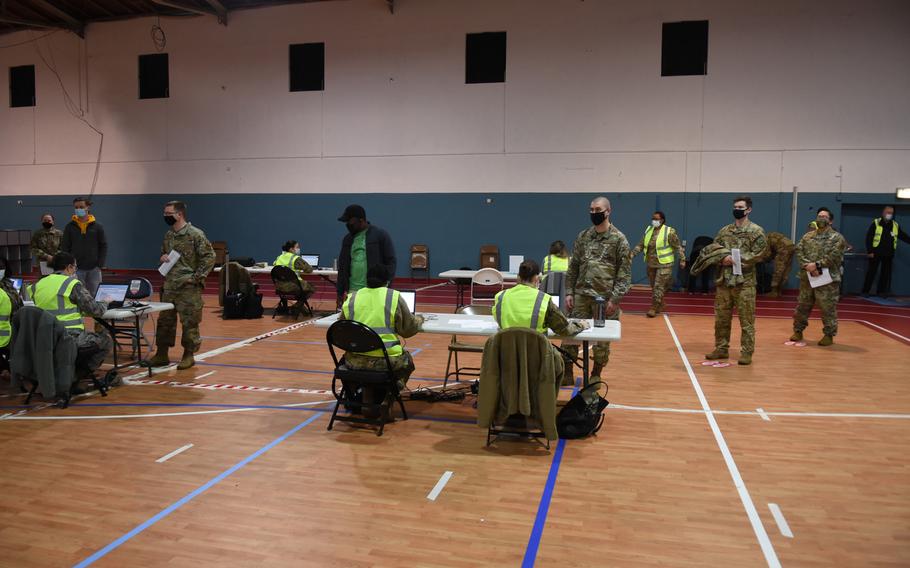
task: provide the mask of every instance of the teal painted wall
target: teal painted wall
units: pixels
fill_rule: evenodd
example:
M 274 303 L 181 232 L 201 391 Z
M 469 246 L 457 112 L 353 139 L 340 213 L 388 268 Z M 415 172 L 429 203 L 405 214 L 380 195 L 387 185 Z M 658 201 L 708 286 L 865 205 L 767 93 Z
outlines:
M 433 275 L 445 269 L 478 265 L 478 247 L 487 243 L 499 245 L 505 270 L 509 253 L 541 259 L 552 240 L 560 239 L 570 243 L 589 223 L 587 209 L 594 193 L 457 193 L 453 194 L 204 194 L 179 196 L 189 204 L 189 218 L 213 240 L 227 240 L 232 256 L 252 256 L 258 261 L 273 261 L 280 251 L 280 245 L 287 239 L 300 240 L 304 251 L 321 254 L 327 266 L 337 255 L 346 228 L 336 219 L 349 202 L 364 205 L 371 222 L 388 230 L 394 239 L 399 262 L 398 276 L 407 276 L 408 247 L 415 242 L 429 245 Z M 635 246 L 656 208 L 664 211 L 668 221 L 689 244 L 699 235 L 713 236 L 719 227 L 731 221 L 732 193 L 628 193 L 608 195 L 613 205 L 613 221 Z M 174 196 L 162 195 L 103 195 L 95 198 L 94 212 L 107 231 L 110 242 L 108 266 L 120 268 L 148 268 L 156 266 L 161 240 L 166 228 L 161 219 L 162 204 Z M 843 217 L 841 208 L 847 204 L 850 211 L 876 211 L 880 205 L 893 202 L 893 194 L 833 194 L 801 193 L 798 208 L 799 233 L 814 216 L 817 207 L 824 205 L 835 211 L 837 227 L 843 227 L 846 238 L 861 251 L 863 238 L 871 218 Z M 61 227 L 71 215 L 71 196 L 0 196 L 0 228 L 37 228 L 43 211 L 54 212 Z M 769 231 L 790 232 L 791 193 L 763 193 L 754 195 L 753 220 Z M 900 244 L 896 260 L 892 291 L 910 295 L 910 245 Z M 633 276 L 636 282 L 646 282 L 644 265 L 639 257 L 634 263 Z M 910 230 L 910 205 L 898 206 L 897 218 Z M 790 286 L 796 286 L 796 277 L 791 277 Z

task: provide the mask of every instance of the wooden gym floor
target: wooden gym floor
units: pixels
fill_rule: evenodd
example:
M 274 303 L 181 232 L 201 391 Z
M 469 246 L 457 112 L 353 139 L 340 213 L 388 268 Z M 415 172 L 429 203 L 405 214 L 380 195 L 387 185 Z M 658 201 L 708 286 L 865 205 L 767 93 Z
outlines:
M 674 296 L 669 317 L 650 319 L 632 311 L 623 315 L 623 341 L 614 344 L 608 371 L 610 405 L 603 430 L 593 439 L 555 443 L 549 452 L 526 441 L 501 441 L 486 449 L 471 395 L 461 402 L 407 402 L 411 420 L 388 425 L 383 436 L 342 423 L 327 432 L 331 362 L 321 329 L 284 320 L 222 321 L 211 296 L 203 323 L 204 345 L 198 366 L 188 371 L 167 370 L 149 379 L 141 372 L 126 373 L 132 384 L 78 400 L 67 410 L 21 406 L 21 397 L 0 398 L 0 565 L 17 567 L 84 566 L 531 566 L 910 566 L 910 340 L 857 321 L 843 321 L 834 347 L 817 348 L 821 322 L 812 319 L 804 347 L 784 345 L 792 329 L 790 320 L 772 312 L 757 321 L 758 347 L 752 367 L 702 365 L 703 355 L 713 347 L 713 318 L 701 314 L 707 299 Z M 420 334 L 406 342 L 418 367 L 408 386 L 440 387 L 449 336 Z M 284 332 L 254 341 L 247 340 L 280 328 Z M 733 355 L 738 354 L 738 331 L 734 320 Z M 887 317 L 908 318 L 907 311 L 891 311 Z

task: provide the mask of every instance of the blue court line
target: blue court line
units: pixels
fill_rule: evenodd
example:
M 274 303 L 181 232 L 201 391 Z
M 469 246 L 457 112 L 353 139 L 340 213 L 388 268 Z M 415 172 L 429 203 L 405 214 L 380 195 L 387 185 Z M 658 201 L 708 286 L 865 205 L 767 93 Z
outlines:
M 234 465 L 172 504 L 82 561 L 75 565 L 75 568 L 83 568 L 89 566 L 181 507 L 201 494 L 262 455 L 288 438 L 318 418 L 320 414 L 315 414 Z
M 556 482 L 564 451 L 566 439 L 559 439 L 553 457 L 547 479 L 541 498 L 522 564 L 522 568 L 532 568 L 535 562 L 540 543 L 545 526 L 549 508 Z M 573 398 L 578 390 L 577 382 L 572 394 Z

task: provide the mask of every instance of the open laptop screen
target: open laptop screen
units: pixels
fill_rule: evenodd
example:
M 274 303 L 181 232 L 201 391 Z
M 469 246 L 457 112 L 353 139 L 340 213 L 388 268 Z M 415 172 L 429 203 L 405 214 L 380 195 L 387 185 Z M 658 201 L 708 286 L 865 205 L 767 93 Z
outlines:
M 20 278 L 11 278 L 11 283 L 12 281 L 13 286 L 17 292 L 21 290 L 22 284 L 22 279 Z
M 125 299 L 129 286 L 128 284 L 100 284 L 95 296 L 96 301 L 108 303 L 114 302 L 118 302 L 122 303 Z
M 313 268 L 317 268 L 319 265 L 320 256 L 317 254 L 300 254 L 301 258 L 308 264 Z
M 412 314 L 415 313 L 416 303 L 416 291 L 399 291 L 401 298 L 403 298 L 409 309 Z

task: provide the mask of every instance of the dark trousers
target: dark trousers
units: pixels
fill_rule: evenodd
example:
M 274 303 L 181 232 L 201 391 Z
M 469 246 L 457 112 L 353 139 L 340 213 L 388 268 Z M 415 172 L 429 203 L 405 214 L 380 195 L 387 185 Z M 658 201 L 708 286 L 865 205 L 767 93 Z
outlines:
M 893 256 L 879 256 L 875 255 L 870 259 L 862 291 L 863 294 L 868 294 L 871 289 L 873 281 L 878 270 L 879 265 L 881 265 L 881 273 L 878 280 L 877 291 L 877 295 L 886 295 L 890 293 Z

